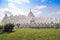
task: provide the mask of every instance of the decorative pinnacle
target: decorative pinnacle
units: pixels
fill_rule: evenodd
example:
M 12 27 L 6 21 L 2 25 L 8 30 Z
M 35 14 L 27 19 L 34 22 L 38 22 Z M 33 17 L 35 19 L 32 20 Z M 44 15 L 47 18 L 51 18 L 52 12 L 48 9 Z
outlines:
M 30 7 L 30 11 L 31 13 L 31 9 Z

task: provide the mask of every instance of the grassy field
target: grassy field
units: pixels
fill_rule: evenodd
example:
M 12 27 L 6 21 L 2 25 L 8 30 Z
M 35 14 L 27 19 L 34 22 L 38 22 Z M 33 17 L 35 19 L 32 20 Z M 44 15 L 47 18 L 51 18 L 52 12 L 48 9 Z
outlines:
M 54 28 L 46 29 L 48 28 L 43 29 L 39 29 L 27 28 L 21 28 L 23 29 L 19 29 L 14 32 L 10 33 L 8 33 L 0 34 L 0 40 L 60 40 L 60 29 L 52 29 Z

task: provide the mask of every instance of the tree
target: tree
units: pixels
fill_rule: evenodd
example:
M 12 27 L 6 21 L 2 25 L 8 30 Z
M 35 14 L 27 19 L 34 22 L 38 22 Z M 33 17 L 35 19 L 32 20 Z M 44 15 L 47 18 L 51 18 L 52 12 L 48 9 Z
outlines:
M 4 26 L 4 32 L 12 32 L 13 28 L 14 28 L 14 24 L 10 23 L 6 24 Z

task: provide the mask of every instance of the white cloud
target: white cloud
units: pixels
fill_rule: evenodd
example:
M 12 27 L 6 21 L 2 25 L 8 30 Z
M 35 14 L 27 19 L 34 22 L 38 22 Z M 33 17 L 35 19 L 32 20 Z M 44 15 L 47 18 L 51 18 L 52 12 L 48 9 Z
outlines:
M 9 4 L 8 2 L 8 8 L 12 13 L 14 15 L 27 15 L 25 14 L 24 14 L 24 10 L 23 10 L 17 6 L 15 5 L 18 4 L 29 3 L 30 3 L 30 0 L 8 0 Z
M 47 6 L 45 5 L 41 5 L 39 6 L 38 4 L 36 7 L 35 5 L 35 9 L 37 9 L 41 10 L 45 8 L 47 8 Z
M 8 3 L 8 8 L 0 9 L 1 13 L 2 11 L 4 16 L 5 11 L 10 12 L 14 15 L 26 15 L 24 13 L 24 9 L 23 11 L 20 7 L 19 9 L 17 6 L 16 7 L 14 3 Z M 8 14 L 9 14 L 9 13 L 8 12 Z
M 40 16 L 40 14 L 42 14 L 44 9 L 48 7 L 45 5 L 36 5 L 34 8 L 34 12 L 36 16 Z
M 30 1 L 28 0 L 8 0 L 8 2 L 13 3 L 19 4 L 26 3 L 30 3 Z
M 3 8 L 5 9 L 0 9 L 0 12 L 6 11 L 10 11 L 9 10 L 8 8 Z
M 36 17 L 39 17 L 40 15 L 41 13 L 42 15 L 43 11 L 37 11 L 35 14 Z
M 49 16 L 56 15 L 56 14 L 60 14 L 60 11 L 56 11 L 58 12 L 53 12 L 47 15 Z
M 16 5 L 12 3 L 8 3 L 8 7 L 10 11 L 11 11 L 13 15 L 24 15 L 24 11 L 20 8 L 19 8 L 16 6 L 14 6 Z
M 8 3 L 8 7 L 10 8 L 14 8 L 15 6 L 15 4 L 13 3 Z
M 30 3 L 30 0 L 8 0 L 8 7 L 6 8 L 0 9 L 1 12 L 3 12 L 3 16 L 5 12 L 3 11 L 8 11 L 12 12 L 13 15 L 27 15 L 25 14 L 24 14 L 24 10 L 22 10 L 22 9 L 17 7 L 16 4 L 21 4 L 26 3 Z
M 1 19 L 6 13 L 9 15 L 11 14 L 10 10 L 7 8 L 3 8 L 5 9 L 0 9 L 0 15 Z

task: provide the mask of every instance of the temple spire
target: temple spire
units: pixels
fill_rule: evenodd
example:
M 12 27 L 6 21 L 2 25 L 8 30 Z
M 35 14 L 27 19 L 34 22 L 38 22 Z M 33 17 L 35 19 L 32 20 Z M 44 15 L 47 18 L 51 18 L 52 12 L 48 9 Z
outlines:
M 30 7 L 30 10 L 28 14 L 29 17 L 34 17 L 33 13 L 32 12 Z
M 31 13 L 31 9 L 30 7 L 30 11 Z

